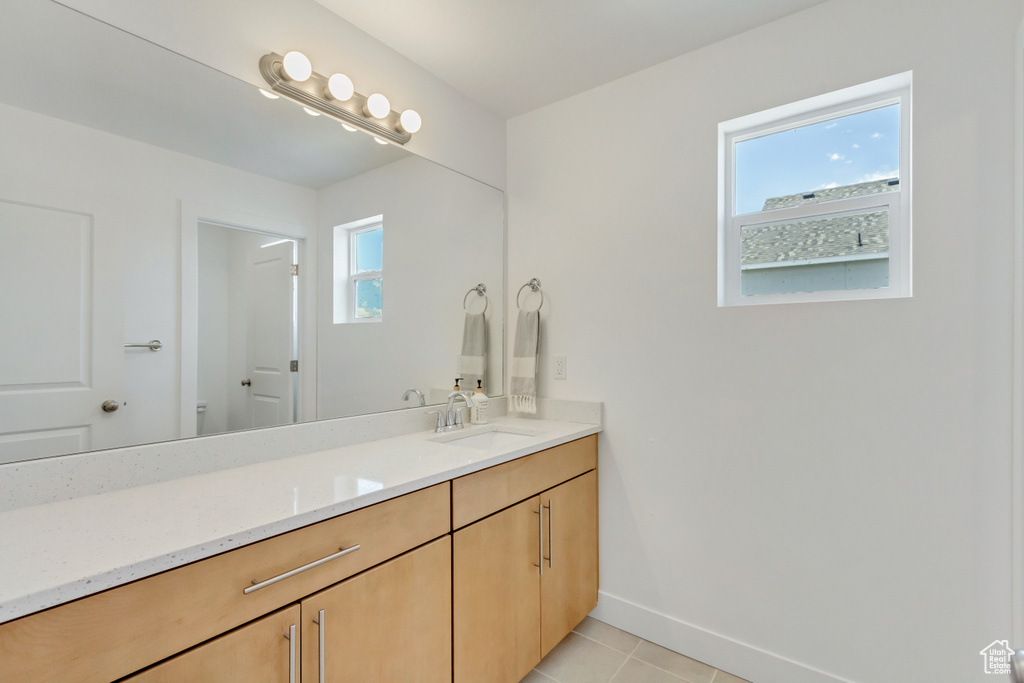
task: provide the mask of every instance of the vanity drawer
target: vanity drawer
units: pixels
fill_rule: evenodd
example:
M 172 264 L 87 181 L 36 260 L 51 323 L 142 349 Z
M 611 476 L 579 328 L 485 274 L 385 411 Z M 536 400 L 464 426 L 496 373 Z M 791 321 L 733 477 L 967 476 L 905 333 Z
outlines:
M 464 526 L 597 467 L 597 435 L 593 435 L 548 449 L 456 479 L 452 480 L 452 528 L 458 529 Z
M 119 678 L 254 619 L 447 533 L 450 529 L 450 488 L 447 482 L 362 509 L 14 621 L 0 625 L 0 680 L 39 681 L 108 681 Z M 338 553 L 358 544 L 360 548 L 245 594 L 244 589 Z

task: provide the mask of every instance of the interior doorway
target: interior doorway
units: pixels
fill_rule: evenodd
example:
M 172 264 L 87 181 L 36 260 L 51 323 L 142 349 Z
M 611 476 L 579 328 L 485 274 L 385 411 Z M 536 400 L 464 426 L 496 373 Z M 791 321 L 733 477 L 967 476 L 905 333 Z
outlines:
M 197 371 L 195 417 L 195 434 L 202 435 L 292 423 L 297 420 L 299 330 L 298 325 L 299 294 L 298 271 L 299 240 L 290 237 L 200 221 L 198 225 L 197 258 Z

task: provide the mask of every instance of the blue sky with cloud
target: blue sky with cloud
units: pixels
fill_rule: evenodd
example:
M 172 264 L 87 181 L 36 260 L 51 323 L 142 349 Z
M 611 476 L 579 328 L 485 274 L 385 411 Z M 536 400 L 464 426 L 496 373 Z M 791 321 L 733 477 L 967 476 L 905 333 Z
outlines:
M 885 107 L 740 142 L 736 146 L 736 214 L 760 211 L 767 198 L 899 176 L 899 105 Z

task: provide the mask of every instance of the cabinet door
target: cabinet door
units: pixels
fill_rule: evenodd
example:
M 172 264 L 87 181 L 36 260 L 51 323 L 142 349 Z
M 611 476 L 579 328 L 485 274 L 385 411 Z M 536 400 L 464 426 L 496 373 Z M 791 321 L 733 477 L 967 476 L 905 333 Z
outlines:
M 131 683 L 281 683 L 285 681 L 298 681 L 299 626 L 300 608 L 296 605 L 265 617 L 181 654 L 126 680 Z
M 597 472 L 593 471 L 544 492 L 540 497 L 544 510 L 544 571 L 541 580 L 541 657 L 545 656 L 576 625 L 596 606 L 598 589 L 598 541 Z
M 445 537 L 367 571 L 302 601 L 303 679 L 306 683 L 333 682 L 372 683 L 450 683 L 452 673 L 451 628 L 451 538 Z
M 453 610 L 455 683 L 518 683 L 540 659 L 539 621 L 540 617 L 539 589 L 540 573 L 536 564 L 540 557 L 539 498 L 535 497 L 466 527 L 453 534 Z

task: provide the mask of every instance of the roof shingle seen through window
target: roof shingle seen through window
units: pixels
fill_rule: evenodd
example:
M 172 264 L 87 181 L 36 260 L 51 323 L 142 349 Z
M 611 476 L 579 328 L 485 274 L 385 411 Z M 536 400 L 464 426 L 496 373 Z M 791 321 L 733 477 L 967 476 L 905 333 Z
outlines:
M 889 185 L 894 179 L 898 183 L 898 179 L 894 177 L 860 183 L 821 189 L 782 196 L 767 198 L 761 211 L 787 208 L 802 205 L 881 193 L 898 189 L 898 184 Z
M 818 218 L 744 229 L 741 236 L 741 265 L 746 266 L 816 259 L 883 254 L 889 251 L 889 219 L 887 210 L 835 217 Z M 868 182 L 813 191 L 813 197 L 805 198 L 806 192 L 766 199 L 764 210 L 780 209 L 806 204 L 880 193 L 897 189 L 899 185 L 889 185 L 891 178 Z

